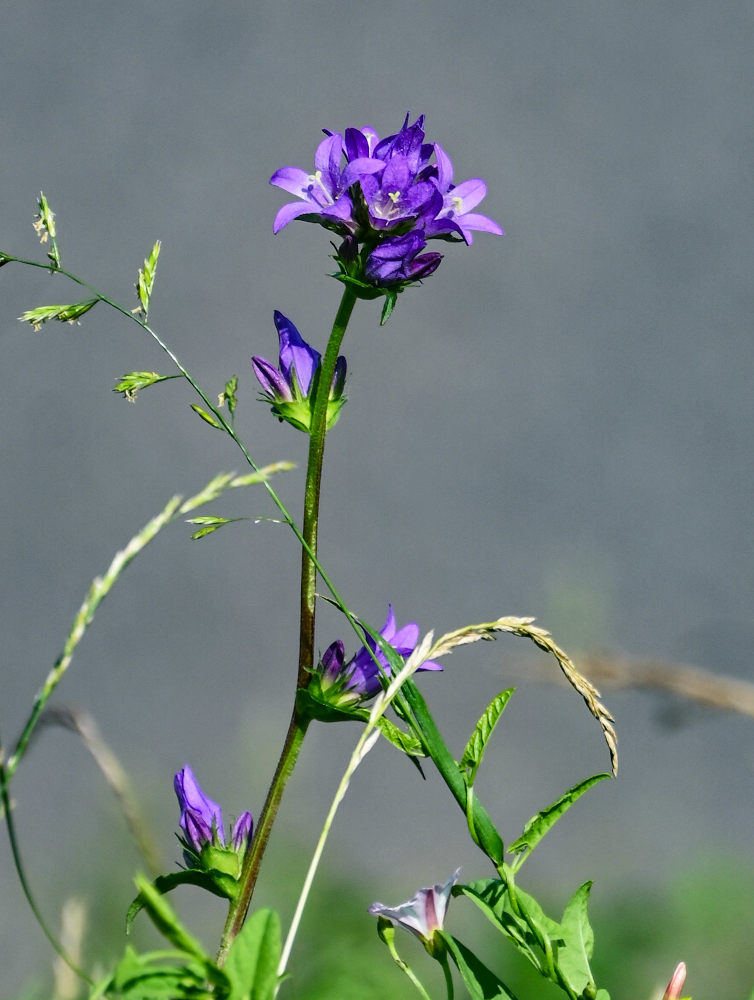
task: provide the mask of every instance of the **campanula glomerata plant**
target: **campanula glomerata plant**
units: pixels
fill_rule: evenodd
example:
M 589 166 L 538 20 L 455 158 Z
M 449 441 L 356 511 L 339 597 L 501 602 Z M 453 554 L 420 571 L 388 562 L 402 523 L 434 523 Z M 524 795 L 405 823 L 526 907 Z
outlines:
M 348 582 L 333 581 L 318 543 L 325 438 L 345 411 L 347 364 L 342 348 L 352 312 L 360 300 L 382 299 L 380 322 L 386 324 L 403 292 L 436 274 L 444 257 L 437 247 L 472 246 L 474 233 L 503 235 L 499 224 L 476 210 L 488 192 L 478 177 L 455 184 L 453 166 L 443 146 L 426 138 L 423 115 L 411 124 L 409 114 L 397 131 L 381 138 L 372 126 L 328 131 L 313 152 L 313 169 L 285 165 L 273 173 L 271 184 L 294 197 L 276 213 L 272 229 L 278 234 L 296 220 L 316 224 L 326 229 L 342 293 L 328 337 L 302 321 L 307 340 L 282 310 L 273 312 L 279 343 L 277 363 L 264 358 L 267 329 L 254 330 L 250 370 L 274 417 L 309 436 L 302 520 L 295 519 L 272 481 L 289 463 L 258 466 L 234 424 L 241 379 L 230 375 L 218 398 L 203 388 L 149 324 L 160 246 L 156 241 L 138 272 L 136 310 L 116 303 L 63 267 L 54 214 L 44 194 L 39 199 L 35 229 L 47 248 L 47 260 L 36 261 L 0 252 L 0 263 L 45 269 L 87 290 L 86 298 L 66 304 L 31 307 L 20 319 L 37 330 L 52 321 L 79 321 L 94 308 L 111 307 L 155 341 L 172 364 L 169 372 L 131 371 L 118 379 L 114 388 L 128 398 L 167 379 L 182 378 L 193 397 L 192 408 L 202 421 L 232 439 L 248 469 L 242 474 L 220 473 L 190 498 L 173 497 L 95 580 L 15 746 L 0 756 L 0 777 L 5 818 L 13 847 L 18 844 L 9 791 L 32 735 L 98 608 L 130 561 L 167 525 L 182 518 L 195 526 L 191 539 L 203 539 L 221 529 L 240 532 L 248 517 L 224 517 L 205 510 L 218 499 L 250 487 L 265 490 L 300 547 L 298 662 L 288 667 L 295 689 L 288 731 L 280 734 L 280 755 L 264 801 L 226 825 L 220 806 L 209 798 L 187 763 L 172 778 L 179 809 L 177 851 L 170 872 L 150 878 L 138 874 L 127 925 L 144 912 L 165 940 L 166 949 L 141 953 L 127 943 L 115 964 L 96 973 L 76 963 L 43 919 L 41 906 L 29 895 L 29 902 L 53 946 L 81 977 L 83 994 L 91 998 L 261 1000 L 288 995 L 288 961 L 336 812 L 365 755 L 382 739 L 422 771 L 436 769 L 479 852 L 480 871 L 455 874 L 393 907 L 375 902 L 368 907 L 390 955 L 421 998 L 467 995 L 474 1000 L 515 997 L 507 981 L 504 954 L 492 969 L 451 932 L 453 911 L 467 902 L 559 992 L 571 1000 L 610 1000 L 606 987 L 596 984 L 591 965 L 594 937 L 587 914 L 591 882 L 571 890 L 561 916 L 549 915 L 519 884 L 519 873 L 528 856 L 576 801 L 610 773 L 588 776 L 538 812 L 521 830 L 505 838 L 478 796 L 475 778 L 514 689 L 506 688 L 484 707 L 465 747 L 450 749 L 429 707 L 435 685 L 443 683 L 441 659 L 458 647 L 509 634 L 527 639 L 549 654 L 600 725 L 616 774 L 617 754 L 614 722 L 598 693 L 549 634 L 527 618 L 499 615 L 441 633 L 422 632 L 415 621 L 399 626 L 391 604 L 381 629 L 370 625 L 346 600 Z M 278 910 L 253 907 L 253 896 L 282 797 L 311 724 L 355 722 L 359 736 L 321 832 L 312 836 L 312 860 L 303 882 L 298 904 L 283 937 Z M 224 926 L 206 930 L 211 943 L 200 942 L 182 923 L 170 893 L 182 884 L 222 897 L 228 906 Z M 409 963 L 409 940 L 407 930 L 439 964 L 442 974 L 432 983 L 422 982 Z M 318 635 L 316 610 L 324 598 L 343 616 L 341 636 Z M 678 997 L 686 970 L 674 974 L 665 996 Z M 299 971 L 295 996 L 305 996 L 306 982 Z M 14 851 L 19 877 L 28 888 L 19 853 Z M 410 829 L 411 816 L 400 816 L 401 829 Z

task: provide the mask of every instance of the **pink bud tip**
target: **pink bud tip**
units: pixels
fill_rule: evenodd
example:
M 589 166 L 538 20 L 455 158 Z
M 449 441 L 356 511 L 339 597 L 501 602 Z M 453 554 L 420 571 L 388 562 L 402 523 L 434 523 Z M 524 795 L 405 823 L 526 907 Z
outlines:
M 680 1000 L 682 990 L 686 976 L 686 966 L 684 962 L 680 962 L 676 968 L 664 994 L 662 1000 Z

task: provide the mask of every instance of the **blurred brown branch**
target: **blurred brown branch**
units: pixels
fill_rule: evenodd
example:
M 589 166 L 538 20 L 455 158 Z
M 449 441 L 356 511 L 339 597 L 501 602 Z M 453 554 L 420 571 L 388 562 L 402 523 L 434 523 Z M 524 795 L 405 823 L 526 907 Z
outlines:
M 715 709 L 734 712 L 754 718 L 754 684 L 737 678 L 716 674 L 700 668 L 663 660 L 649 659 L 637 659 L 623 655 L 607 653 L 591 653 L 576 658 L 584 674 L 598 686 L 617 688 L 653 688 L 673 693 L 696 703 Z M 534 666 L 534 674 L 538 680 L 559 681 L 558 677 L 543 666 Z M 527 670 L 527 678 L 533 674 Z

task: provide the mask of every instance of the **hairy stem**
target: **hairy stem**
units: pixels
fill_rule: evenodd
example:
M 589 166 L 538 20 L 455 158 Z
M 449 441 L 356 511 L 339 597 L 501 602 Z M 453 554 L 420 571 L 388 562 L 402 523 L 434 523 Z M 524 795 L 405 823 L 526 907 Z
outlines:
M 321 367 L 313 403 L 308 464 L 305 488 L 302 549 L 299 661 L 296 691 L 308 686 L 314 663 L 315 617 L 315 601 L 318 564 L 317 557 L 317 536 L 322 470 L 327 423 L 327 412 L 330 388 L 340 347 L 357 298 L 347 286 L 338 309 Z M 246 917 L 264 854 L 285 786 L 294 768 L 309 720 L 301 716 L 295 704 L 286 738 L 253 839 L 245 857 L 239 882 L 241 887 L 238 898 L 231 903 L 218 956 L 218 963 L 222 964 L 234 939 L 240 931 Z

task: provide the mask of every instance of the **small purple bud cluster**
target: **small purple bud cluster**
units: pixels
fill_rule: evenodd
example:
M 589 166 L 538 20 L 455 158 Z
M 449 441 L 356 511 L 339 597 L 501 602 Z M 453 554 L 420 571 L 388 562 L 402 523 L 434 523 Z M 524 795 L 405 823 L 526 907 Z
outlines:
M 319 224 L 345 238 L 336 258 L 341 270 L 340 279 L 360 289 L 362 297 L 374 297 L 375 289 L 394 292 L 435 272 L 443 256 L 439 252 L 424 252 L 428 239 L 461 240 L 471 245 L 474 229 L 502 236 L 502 228 L 491 219 L 473 211 L 486 195 L 486 183 L 475 178 L 454 186 L 452 161 L 439 144 L 425 142 L 423 115 L 410 126 L 408 114 L 400 131 L 381 140 L 372 127 L 346 129 L 344 134 L 328 132 L 315 153 L 313 174 L 291 165 L 275 171 L 270 182 L 301 199 L 283 206 L 275 217 L 273 228 L 275 234 L 296 218 Z
M 313 400 L 321 366 L 321 354 L 304 341 L 294 324 L 277 309 L 273 315 L 279 338 L 279 365 L 277 369 L 266 359 L 256 356 L 252 357 L 252 367 L 262 389 L 261 398 L 271 403 L 272 412 L 282 421 L 286 421 L 306 433 L 310 432 Z M 327 430 L 334 425 L 345 402 L 343 394 L 347 368 L 345 356 L 337 359 L 329 396 L 327 410 Z
M 345 706 L 357 704 L 372 697 L 382 689 L 381 676 L 389 677 L 391 673 L 390 665 L 374 639 L 367 637 L 368 647 L 363 645 L 350 660 L 346 663 L 344 643 L 340 639 L 332 642 L 323 655 L 316 673 L 316 678 L 321 698 L 333 706 Z M 419 640 L 419 626 L 415 623 L 409 623 L 398 630 L 392 606 L 390 604 L 387 618 L 379 634 L 404 659 L 412 654 Z M 426 661 L 417 669 L 421 671 L 442 670 L 441 665 L 433 661 Z
M 207 845 L 240 854 L 244 853 L 252 835 L 253 823 L 251 814 L 247 811 L 241 814 L 232 829 L 230 846 L 226 848 L 221 807 L 205 794 L 199 785 L 189 765 L 185 765 L 174 777 L 174 786 L 181 812 L 179 823 L 183 834 L 181 841 L 184 847 L 184 859 L 188 868 L 198 868 L 202 853 Z

